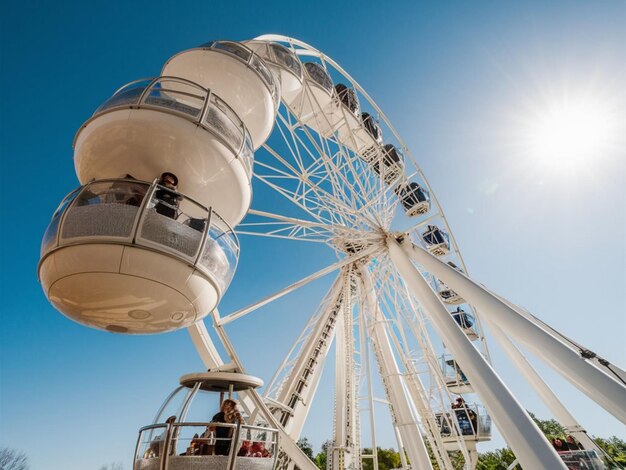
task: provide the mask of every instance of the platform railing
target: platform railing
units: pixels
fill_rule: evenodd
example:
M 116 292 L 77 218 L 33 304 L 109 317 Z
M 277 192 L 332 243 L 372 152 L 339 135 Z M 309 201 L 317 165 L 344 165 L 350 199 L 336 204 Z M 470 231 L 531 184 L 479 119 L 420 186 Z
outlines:
M 319 64 L 315 62 L 304 62 L 304 68 L 306 75 L 318 85 L 324 89 L 330 94 L 334 94 L 334 85 L 332 80 L 330 76 L 326 70 Z
M 243 122 L 229 105 L 216 94 L 196 83 L 179 77 L 160 76 L 155 78 L 149 78 L 136 80 L 125 85 L 119 89 L 97 109 L 90 120 L 85 123 L 83 128 L 92 120 L 105 113 L 120 109 L 149 109 L 174 114 L 190 121 L 208 131 L 229 148 L 242 162 L 249 176 L 251 176 L 254 154 L 251 138 Z
M 243 44 L 234 41 L 220 40 L 216 40 L 201 45 L 200 48 L 205 49 L 211 49 L 228 55 L 235 58 L 245 64 L 259 76 L 272 95 L 274 104 L 277 108 L 280 100 L 280 91 L 278 82 L 262 58 L 249 48 Z
M 180 423 L 171 421 L 167 423 L 147 426 L 140 429 L 133 464 L 133 470 L 187 470 L 191 469 L 218 470 L 244 469 L 249 470 L 270 470 L 274 468 L 278 452 L 278 431 L 272 428 L 242 424 L 203 422 Z
M 605 470 L 606 467 L 598 455 L 595 450 L 576 450 L 574 451 L 557 452 L 569 470 Z
M 41 249 L 41 261 L 54 250 L 73 245 L 112 243 L 141 247 L 163 253 L 176 258 L 197 269 L 214 280 L 221 294 L 227 288 L 235 272 L 239 254 L 239 242 L 232 228 L 214 211 L 177 192 L 160 185 L 155 180 L 152 184 L 132 179 L 108 179 L 93 181 L 70 193 L 63 201 L 53 216 L 44 236 Z
M 435 417 L 439 425 L 442 437 L 462 437 L 463 439 L 480 440 L 488 440 L 491 436 L 491 418 L 483 406 L 476 404 L 465 404 L 462 406 L 443 413 L 436 413 Z

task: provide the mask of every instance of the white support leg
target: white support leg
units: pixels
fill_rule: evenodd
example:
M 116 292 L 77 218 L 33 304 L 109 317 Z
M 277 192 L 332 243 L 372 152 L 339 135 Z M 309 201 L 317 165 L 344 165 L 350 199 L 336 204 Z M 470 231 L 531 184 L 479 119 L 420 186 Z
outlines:
M 388 242 L 389 254 L 408 287 L 424 306 L 431 319 L 434 328 L 441 337 L 486 407 L 505 439 L 521 462 L 523 467 L 529 469 L 567 469 L 564 463 L 522 406 L 517 401 L 484 358 L 458 326 L 455 321 L 439 298 L 432 290 L 422 275 L 412 263 L 407 253 L 394 238 L 389 238 Z M 455 290 L 455 286 L 447 284 Z
M 355 469 L 354 461 L 359 458 L 360 452 L 357 424 L 358 402 L 356 398 L 356 389 L 354 381 L 355 373 L 353 344 L 354 340 L 353 327 L 353 312 L 350 288 L 350 279 L 348 275 L 344 284 L 342 306 L 335 327 L 335 353 L 336 357 L 335 374 L 335 401 L 333 439 L 333 444 L 330 457 L 332 470 Z
M 366 268 L 360 270 L 363 283 L 364 291 L 371 320 L 371 337 L 384 384 L 390 401 L 393 419 L 413 467 L 421 470 L 433 468 L 418 424 L 413 415 L 411 404 L 407 395 L 402 376 L 393 353 L 386 329 L 386 324 L 378 305 L 375 291 Z M 404 451 L 401 447 L 400 452 Z
M 602 456 L 602 452 L 597 445 L 588 435 L 582 427 L 543 380 L 517 347 L 511 341 L 498 326 L 486 321 L 487 325 L 492 334 L 520 372 L 552 412 L 559 423 L 588 450 L 595 450 Z
M 359 325 L 360 348 L 361 362 L 361 368 L 365 367 L 368 390 L 367 394 L 368 404 L 368 411 L 370 423 L 371 440 L 372 448 L 372 454 L 373 470 L 379 470 L 377 454 L 377 445 L 376 434 L 375 415 L 373 389 L 369 348 L 367 338 L 368 334 L 366 326 L 366 321 L 364 312 L 361 305 L 359 305 L 358 319 Z
M 402 469 L 405 470 L 409 469 L 409 467 L 404 450 L 404 445 L 399 431 L 395 423 L 393 427 L 396 438 L 398 445 L 400 457 L 401 461 Z
M 580 390 L 618 419 L 626 424 L 626 387 L 584 359 L 574 350 L 550 333 L 529 320 L 484 288 L 423 249 L 405 241 L 401 248 L 395 240 L 390 240 L 389 245 L 394 247 L 395 252 L 400 251 L 439 278 L 481 312 L 482 316 L 496 324 L 511 337 L 523 344 L 567 379 Z
M 222 366 L 224 364 L 211 339 L 203 321 L 199 321 L 188 327 L 188 332 L 197 351 L 202 361 L 207 369 L 213 369 Z
M 336 357 L 335 366 L 335 393 L 334 426 L 333 445 L 330 451 L 329 459 L 331 464 L 330 469 L 335 470 L 344 470 L 346 466 L 345 463 L 345 446 L 347 430 L 346 416 L 347 400 L 345 387 L 346 385 L 346 377 L 345 356 L 346 352 L 344 318 L 340 315 L 337 319 L 335 330 L 335 353 Z
M 312 334 L 303 348 L 285 386 L 277 400 L 292 409 L 292 415 L 283 417 L 283 424 L 291 437 L 296 441 L 300 438 L 300 435 L 317 389 L 330 346 L 334 338 L 336 327 L 336 320 L 340 313 L 342 301 L 342 276 L 340 276 L 329 292 L 327 308 L 318 323 L 316 329 Z

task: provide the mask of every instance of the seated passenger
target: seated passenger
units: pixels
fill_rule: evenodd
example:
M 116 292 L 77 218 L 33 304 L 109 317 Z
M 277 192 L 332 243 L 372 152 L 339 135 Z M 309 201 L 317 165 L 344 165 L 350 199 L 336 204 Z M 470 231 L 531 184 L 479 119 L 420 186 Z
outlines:
M 267 458 L 271 457 L 271 455 L 269 451 L 265 448 L 265 444 L 264 443 L 259 441 L 260 442 L 255 442 L 252 444 L 251 451 L 249 455 L 249 456 L 256 457 Z
M 157 190 L 155 195 L 158 202 L 155 206 L 155 210 L 160 214 L 170 218 L 175 219 L 178 217 L 178 209 L 181 197 L 177 194 L 175 192 L 177 188 L 178 180 L 174 173 L 166 172 L 162 174 L 158 184 L 164 187 Z
M 571 435 L 567 435 L 565 443 L 570 451 L 584 450 L 584 447 L 579 443 L 577 443 L 575 439 Z
M 431 225 L 427 225 L 427 231 L 423 235 L 423 240 L 429 245 L 433 245 L 443 244 L 447 243 L 438 227 Z
M 244 422 L 242 417 L 237 408 L 237 403 L 231 399 L 225 399 L 222 403 L 220 412 L 214 415 L 210 422 L 214 423 L 243 424 Z M 210 430 L 215 433 L 216 440 L 215 445 L 215 455 L 228 455 L 230 451 L 233 428 L 221 426 L 210 426 Z
M 462 397 L 458 397 L 456 400 L 456 403 L 451 405 L 452 409 L 454 409 L 462 436 L 463 435 L 470 435 L 475 434 L 475 432 L 477 421 L 477 417 L 475 412 L 467 407 Z
M 466 314 L 467 313 L 458 306 L 457 309 L 452 313 L 453 317 L 460 327 L 464 329 L 468 329 L 473 327 L 473 323 L 470 317 Z
M 241 447 L 237 453 L 237 456 L 251 456 L 251 451 L 252 445 L 251 441 L 247 440 L 243 440 L 242 443 Z
M 456 362 L 452 359 L 446 361 L 446 364 L 453 368 L 458 376 L 461 382 L 466 383 L 469 381 L 461 369 Z M 454 404 L 453 407 L 454 409 Z
M 552 442 L 553 446 L 557 452 L 562 452 L 569 451 L 569 449 L 566 443 L 558 437 L 557 437 L 552 440 Z

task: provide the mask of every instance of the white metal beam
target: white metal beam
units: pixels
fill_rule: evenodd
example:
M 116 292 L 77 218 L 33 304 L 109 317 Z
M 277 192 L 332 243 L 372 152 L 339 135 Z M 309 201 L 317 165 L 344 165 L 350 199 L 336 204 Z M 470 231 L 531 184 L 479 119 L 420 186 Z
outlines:
M 407 253 L 411 249 L 402 247 L 392 236 L 388 238 L 389 255 L 409 288 L 418 299 L 423 303 L 437 333 L 441 337 L 479 396 L 508 443 L 520 460 L 524 468 L 533 469 L 545 468 L 566 470 L 566 466 L 526 411 L 515 398 L 488 363 L 459 327 L 437 295 L 414 265 Z
M 302 470 L 319 470 L 316 466 L 287 434 L 280 424 L 274 417 L 264 403 L 262 398 L 255 389 L 239 395 L 242 399 L 249 403 L 251 409 L 262 414 L 270 426 L 278 430 L 279 434 L 279 444 L 282 449 L 296 464 Z M 217 367 L 224 364 L 213 344 L 207 332 L 203 322 L 197 322 L 188 329 L 194 344 L 202 360 L 208 368 Z M 234 364 L 241 373 L 246 373 L 222 327 L 217 327 L 217 332 L 229 355 Z M 217 311 L 214 311 L 216 319 L 219 315 Z M 252 411 L 247 409 L 249 413 Z
M 402 376 L 396 361 L 386 330 L 386 323 L 379 308 L 375 291 L 366 267 L 362 267 L 360 271 L 364 292 L 370 317 L 371 337 L 383 380 L 391 407 L 395 425 L 398 429 L 404 449 L 399 449 L 402 454 L 405 449 L 413 466 L 420 469 L 433 469 L 418 423 L 413 415 L 410 399 L 406 392 Z
M 626 387 L 588 361 L 582 358 L 580 354 L 549 332 L 530 321 L 506 303 L 475 282 L 429 253 L 425 250 L 406 241 L 401 248 L 393 238 L 388 245 L 397 253 L 399 249 L 404 255 L 409 257 L 439 278 L 481 312 L 482 317 L 487 318 L 500 327 L 507 335 L 523 344 L 567 379 L 580 390 L 622 422 L 626 424 Z
M 498 326 L 487 321 L 489 329 L 494 337 L 519 371 L 552 412 L 560 424 L 573 436 L 582 444 L 585 449 L 598 451 L 601 456 L 602 451 L 586 432 L 569 411 L 562 403 L 525 357 Z

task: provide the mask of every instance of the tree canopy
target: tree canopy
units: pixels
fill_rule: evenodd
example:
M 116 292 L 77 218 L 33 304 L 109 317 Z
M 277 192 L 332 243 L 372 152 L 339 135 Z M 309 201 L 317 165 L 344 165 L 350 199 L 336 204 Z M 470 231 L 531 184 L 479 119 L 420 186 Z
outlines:
M 607 469 L 626 469 L 626 442 L 620 438 L 614 436 L 607 438 L 600 438 L 593 436 L 594 440 L 598 445 L 609 457 L 599 456 L 604 459 Z M 476 470 L 505 470 L 514 462 L 516 458 L 512 450 L 508 448 L 479 453 Z M 297 443 L 320 470 L 326 470 L 327 460 L 327 451 L 332 448 L 332 441 L 328 440 L 322 445 L 322 449 L 315 456 L 308 439 L 304 438 Z M 543 420 L 530 413 L 530 415 L 542 432 L 550 439 L 557 437 L 564 439 L 568 431 L 554 419 Z M 384 449 L 377 447 L 379 470 L 388 470 L 401 468 L 401 455 L 393 449 Z M 449 453 L 451 461 L 455 470 L 463 470 L 464 459 L 460 451 L 454 451 Z M 373 459 L 364 458 L 362 470 L 373 470 Z M 432 453 L 428 448 L 434 470 L 440 470 Z M 363 454 L 371 454 L 372 448 L 365 448 L 361 450 Z

